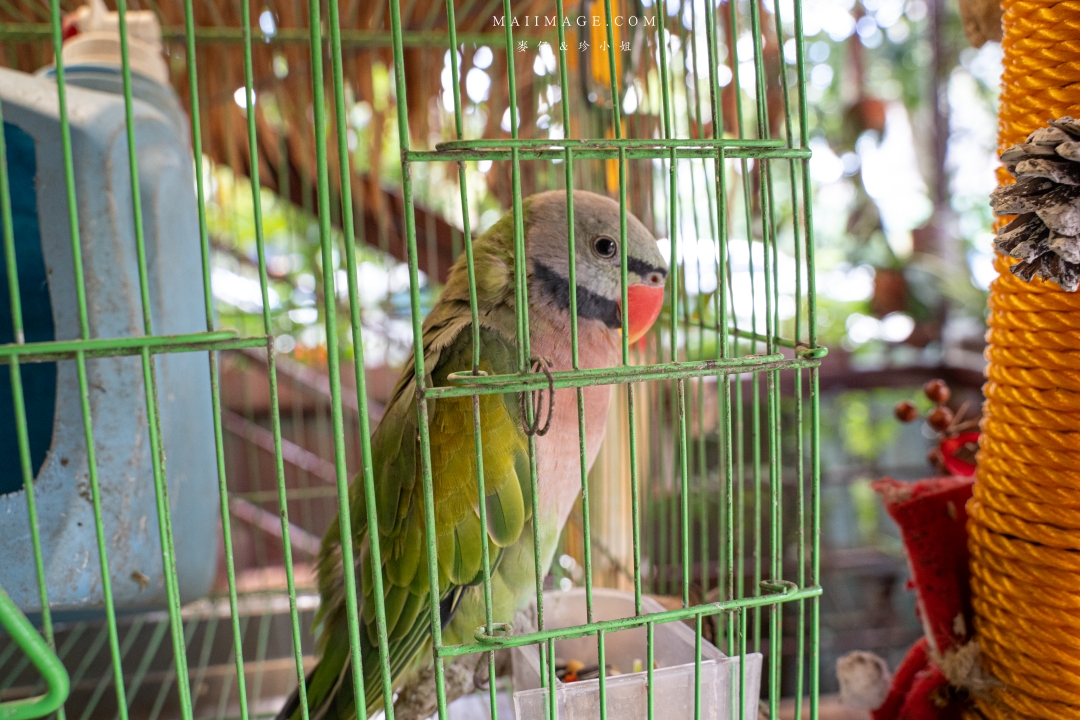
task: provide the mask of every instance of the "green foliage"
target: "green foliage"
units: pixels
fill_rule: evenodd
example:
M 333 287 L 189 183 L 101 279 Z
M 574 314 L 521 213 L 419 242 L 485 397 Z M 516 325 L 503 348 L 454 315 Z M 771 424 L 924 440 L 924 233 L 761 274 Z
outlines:
M 848 486 L 849 496 L 852 506 L 857 534 L 861 544 L 868 544 L 874 541 L 878 534 L 880 518 L 880 501 L 876 494 L 871 487 L 871 479 L 861 478 L 852 481 Z
M 837 399 L 837 410 L 838 426 L 844 450 L 850 457 L 866 462 L 874 462 L 885 448 L 894 442 L 902 427 L 892 414 L 892 408 L 897 400 L 908 397 L 910 393 L 888 389 L 877 389 L 868 391 L 856 390 L 844 392 Z
M 260 192 L 271 317 L 280 352 L 291 353 L 295 347 L 298 355 L 325 347 L 322 258 L 319 246 L 317 217 L 265 189 Z M 258 258 L 251 186 L 249 179 L 235 175 L 227 168 L 204 162 L 203 171 L 208 190 L 207 221 L 214 252 L 214 289 L 220 326 L 247 333 L 261 332 L 262 301 L 258 288 Z M 372 246 L 358 243 L 356 249 L 360 287 L 361 322 L 365 330 L 365 350 L 371 361 L 399 364 L 411 347 L 407 277 L 402 264 Z M 339 327 L 350 328 L 346 277 L 344 263 L 344 236 L 334 229 L 334 266 Z M 352 357 L 351 330 L 341 333 L 339 351 L 346 357 Z M 426 284 L 421 292 L 425 308 L 434 302 L 436 289 Z
M 844 173 L 819 182 L 815 210 L 821 273 L 839 262 L 903 270 L 910 292 L 908 314 L 918 320 L 938 315 L 942 304 L 964 316 L 983 317 L 986 296 L 973 281 L 970 261 L 986 263 L 991 216 L 986 202 L 994 156 L 993 129 L 997 90 L 993 44 L 977 51 L 967 46 L 956 4 L 945 6 L 936 38 L 932 26 L 933 5 L 923 0 L 865 0 L 846 3 L 823 2 L 819 20 L 813 7 L 808 8 L 806 48 L 811 135 L 834 164 L 842 160 Z M 882 148 L 882 138 L 895 130 L 894 120 L 905 115 L 911 129 L 911 151 L 925 187 L 905 203 L 900 222 L 894 206 L 890 228 L 884 205 L 897 204 L 896 196 L 864 183 L 863 169 L 869 157 Z M 935 216 L 956 251 L 947 268 L 934 258 L 921 258 L 910 232 L 896 225 L 922 226 L 930 217 L 936 181 L 934 134 L 936 105 L 949 115 L 947 160 L 948 206 L 953 218 Z M 934 82 L 935 72 L 943 85 L 940 98 Z M 852 25 L 839 21 L 846 15 Z

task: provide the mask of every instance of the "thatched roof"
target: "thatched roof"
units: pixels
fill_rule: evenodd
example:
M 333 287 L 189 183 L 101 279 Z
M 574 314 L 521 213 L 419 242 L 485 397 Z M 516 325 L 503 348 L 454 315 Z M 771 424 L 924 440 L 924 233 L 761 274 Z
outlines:
M 309 210 L 317 210 L 315 161 L 307 4 L 298 0 L 262 0 L 251 3 L 253 84 L 257 94 L 256 117 L 261 183 Z M 404 259 L 403 204 L 397 181 L 378 178 L 385 131 L 396 132 L 393 87 L 384 102 L 376 102 L 378 82 L 386 83 L 384 70 L 393 68 L 388 0 L 340 0 L 345 88 L 348 101 L 365 101 L 372 106 L 370 153 L 362 159 L 363 175 L 353 168 L 352 184 L 357 236 Z M 245 113 L 233 99 L 244 82 L 241 0 L 193 0 L 199 103 L 205 153 L 245 176 L 250 170 Z M 400 0 L 410 136 L 412 149 L 425 149 L 454 135 L 439 107 L 445 54 L 448 47 L 446 0 Z M 508 99 L 504 29 L 492 21 L 503 14 L 502 0 L 458 0 L 454 1 L 459 44 L 465 47 L 461 77 L 472 67 L 474 46 L 487 44 L 496 52 L 487 73 L 494 79 L 485 106 L 483 138 L 508 137 L 501 126 Z M 572 96 L 569 137 L 612 137 L 610 100 L 595 100 L 607 90 L 607 56 L 570 47 L 567 58 Z M 44 0 L 18 7 L 0 0 L 0 62 L 29 71 L 51 61 L 52 51 Z M 161 20 L 173 86 L 186 107 L 189 99 L 183 0 L 128 0 L 130 9 L 152 9 Z M 416 225 L 421 269 L 429 271 L 429 248 L 436 248 L 437 275 L 444 278 L 460 233 L 439 215 L 428 211 L 417 201 Z M 555 78 L 539 79 L 532 69 L 537 51 L 513 53 L 522 136 L 529 137 L 545 109 L 539 106 L 538 92 Z M 616 61 L 622 89 L 635 79 L 642 89 L 655 69 L 655 34 L 621 29 L 634 44 L 633 53 L 619 53 Z M 324 81 L 326 87 L 332 218 L 340 220 L 327 7 L 322 7 Z M 649 160 L 633 160 L 627 174 L 632 207 L 647 225 L 652 225 L 652 168 Z M 618 188 L 614 160 L 575 163 L 575 187 L 612 192 Z M 522 162 L 520 179 L 523 195 L 561 183 L 561 171 L 543 162 Z M 659 137 L 660 120 L 655 111 L 624 115 L 624 137 Z M 488 189 L 507 207 L 510 201 L 509 163 L 496 163 L 488 172 Z M 518 18 L 552 16 L 555 10 L 551 0 L 514 0 L 513 11 Z M 705 97 L 703 119 L 675 118 L 678 133 L 713 135 Z M 515 39 L 558 41 L 555 28 L 536 28 L 523 21 L 514 29 Z M 604 0 L 585 0 L 565 4 L 568 16 L 603 14 Z M 771 71 L 768 101 L 774 134 L 781 131 L 780 96 Z M 735 97 L 730 84 L 722 92 L 724 124 L 728 132 L 735 131 Z M 642 8 L 636 0 L 612 0 L 615 13 L 652 16 L 655 10 Z M 599 37 L 595 28 L 570 28 L 566 35 L 570 44 Z M 765 43 L 766 63 L 779 68 L 778 43 Z M 260 17 L 268 10 L 273 20 L 272 34 L 260 29 Z M 668 29 L 686 39 L 686 30 L 676 21 Z M 84 0 L 59 0 L 67 12 Z M 726 18 L 725 1 L 716 16 Z
M 253 84 L 258 97 L 273 96 L 273 117 L 262 109 L 269 104 L 256 101 L 257 148 L 262 186 L 289 197 L 296 204 L 317 212 L 314 134 L 312 130 L 310 59 L 307 4 L 296 0 L 269 0 L 264 4 L 251 3 Z M 196 36 L 198 91 L 204 151 L 217 163 L 225 164 L 240 174 L 251 175 L 245 112 L 234 101 L 234 92 L 244 84 L 241 2 L 237 0 L 199 0 L 192 3 Z M 446 16 L 444 0 L 408 0 L 401 5 L 406 33 L 405 65 L 413 145 L 426 146 L 429 129 L 429 103 L 441 88 L 440 76 L 447 45 Z M 388 3 L 365 0 L 340 0 L 345 82 L 351 98 L 371 100 L 374 95 L 372 68 L 376 64 L 393 67 Z M 382 183 L 375 172 L 354 173 L 352 186 L 358 236 L 404 260 L 403 201 L 393 182 Z M 46 2 L 0 4 L 0 63 L 29 72 L 53 61 Z M 129 10 L 152 9 L 161 21 L 172 84 L 190 114 L 183 0 L 129 0 Z M 451 262 L 452 228 L 441 216 L 428 217 L 428 211 L 418 205 L 416 221 L 421 269 L 428 270 L 427 235 L 434 228 L 438 258 L 438 275 L 443 277 Z M 466 40 L 502 39 L 502 29 L 491 29 L 494 2 L 465 2 L 457 15 L 457 28 Z M 328 151 L 335 223 L 339 224 L 340 172 L 336 160 L 330 63 L 324 63 L 330 135 Z M 365 165 L 378 170 L 384 116 L 396 112 L 393 104 L 374 109 L 372 152 Z M 276 27 L 270 36 L 258 27 L 261 13 L 271 11 Z M 327 12 L 323 6 L 324 58 L 329 59 Z M 515 12 L 530 12 L 543 2 L 515 3 Z M 81 5 L 80 0 L 60 0 L 64 13 Z M 282 57 L 289 73 L 279 78 Z M 526 85 L 533 75 L 523 67 Z M 279 74 L 275 74 L 274 58 L 278 57 Z

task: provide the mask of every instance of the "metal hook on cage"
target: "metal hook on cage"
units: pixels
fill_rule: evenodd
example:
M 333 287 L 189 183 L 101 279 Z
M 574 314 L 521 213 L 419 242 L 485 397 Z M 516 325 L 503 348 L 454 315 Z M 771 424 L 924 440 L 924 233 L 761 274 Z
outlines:
M 521 420 L 523 429 L 528 436 L 543 436 L 549 431 L 554 411 L 554 394 L 555 388 L 553 375 L 551 371 L 552 363 L 548 358 L 540 356 L 534 356 L 530 358 L 532 372 L 543 371 L 548 381 L 548 407 L 547 418 L 541 428 L 540 421 L 540 411 L 544 393 L 543 389 L 532 391 L 532 398 L 533 420 L 531 424 L 527 419 L 526 392 L 519 393 L 519 398 L 521 413 Z

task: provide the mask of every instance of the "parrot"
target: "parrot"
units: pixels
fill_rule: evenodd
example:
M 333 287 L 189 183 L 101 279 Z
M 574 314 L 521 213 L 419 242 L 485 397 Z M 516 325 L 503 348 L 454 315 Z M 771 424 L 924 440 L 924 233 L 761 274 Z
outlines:
M 536 403 L 550 417 L 549 432 L 536 435 L 537 507 L 532 506 L 529 445 L 517 393 L 479 395 L 486 517 L 486 529 L 480 523 L 472 396 L 427 400 L 442 644 L 472 643 L 475 631 L 486 623 L 480 532 L 488 533 L 493 621 L 506 623 L 535 596 L 534 522 L 543 572 L 551 565 L 559 536 L 581 490 L 581 477 L 576 389 L 555 389 L 551 403 Z M 319 661 L 305 679 L 307 702 L 313 720 L 351 720 L 369 716 L 384 707 L 374 595 L 373 573 L 381 573 L 390 669 L 396 691 L 410 674 L 433 662 L 429 578 L 419 439 L 415 368 L 411 360 L 404 368 L 370 442 L 378 527 L 369 527 L 363 480 L 350 483 L 350 503 L 366 708 L 355 707 L 339 519 L 335 519 L 324 535 L 316 567 L 321 602 L 315 617 Z M 638 218 L 627 212 L 625 244 L 622 248 L 619 203 L 600 195 L 576 189 L 573 193 L 580 368 L 613 367 L 621 362 L 623 312 L 631 344 L 643 337 L 662 311 L 668 267 L 655 238 Z M 531 353 L 553 371 L 572 370 L 567 193 L 556 190 L 533 195 L 522 200 Z M 479 369 L 490 376 L 519 373 L 514 273 L 514 215 L 509 212 L 473 242 L 480 345 Z M 445 286 L 422 326 L 425 387 L 448 386 L 448 374 L 473 370 L 473 333 L 467 270 L 464 255 L 451 267 Z M 587 465 L 591 468 L 603 438 L 612 386 L 583 387 Z M 278 720 L 300 720 L 298 687 L 278 715 Z M 371 567 L 368 538 L 378 532 L 382 567 Z M 622 308 L 621 254 L 627 253 L 627 307 Z

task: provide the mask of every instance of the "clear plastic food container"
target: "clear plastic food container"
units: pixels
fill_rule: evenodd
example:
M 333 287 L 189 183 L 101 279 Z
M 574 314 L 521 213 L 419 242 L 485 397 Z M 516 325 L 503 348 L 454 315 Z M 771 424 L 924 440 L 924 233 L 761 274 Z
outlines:
M 658 718 L 694 718 L 695 709 L 695 631 L 680 621 L 654 625 L 654 716 Z M 647 656 L 647 628 L 640 626 L 605 634 L 607 717 L 631 720 L 648 716 L 647 672 L 644 668 Z M 700 675 L 700 717 L 704 720 L 731 720 L 738 717 L 740 670 L 739 657 L 727 657 L 710 643 L 702 639 Z M 541 667 L 538 646 L 530 645 L 512 649 L 515 715 L 518 720 L 545 720 L 548 689 L 541 686 Z M 593 720 L 600 716 L 599 678 L 566 683 L 555 680 L 559 720 Z M 550 591 L 544 594 L 545 629 L 565 628 L 586 623 L 586 601 L 584 587 L 566 591 Z M 635 616 L 634 594 L 610 589 L 593 589 L 594 620 L 601 621 Z M 555 641 L 555 654 L 558 661 L 576 660 L 590 667 L 598 665 L 597 636 L 591 636 Z M 758 652 L 746 656 L 744 720 L 757 720 L 762 658 Z M 652 598 L 642 597 L 642 613 L 664 612 L 664 608 Z

